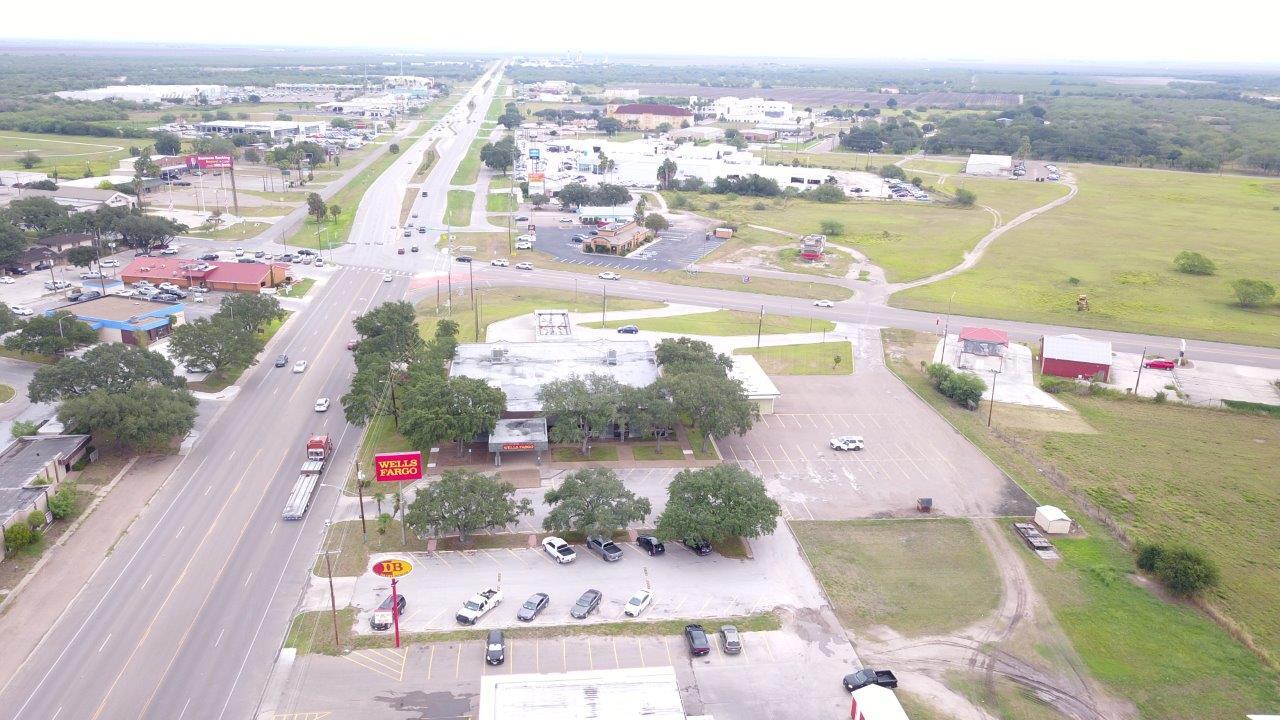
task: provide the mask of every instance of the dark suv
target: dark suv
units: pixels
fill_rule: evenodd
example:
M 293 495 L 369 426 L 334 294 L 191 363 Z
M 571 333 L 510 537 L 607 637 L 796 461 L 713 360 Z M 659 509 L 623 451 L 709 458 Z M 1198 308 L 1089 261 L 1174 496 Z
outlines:
M 706 655 L 710 652 L 710 646 L 708 637 L 703 627 L 697 624 L 685 625 L 684 632 L 685 637 L 691 653 L 694 657 Z
M 588 549 L 597 554 L 604 560 L 608 562 L 614 562 L 622 559 L 623 555 L 622 550 L 611 540 L 595 536 L 589 536 L 586 541 L 586 545 Z
M 637 537 L 637 545 L 651 556 L 662 555 L 665 551 L 665 547 L 664 543 L 654 536 L 642 535 Z
M 486 653 L 485 657 L 486 661 L 489 665 L 499 665 L 503 663 L 505 658 L 505 644 L 503 632 L 495 629 L 489 631 L 486 644 Z
M 288 365 L 289 359 L 287 355 L 281 354 L 275 359 L 274 366 L 278 368 L 284 367 Z

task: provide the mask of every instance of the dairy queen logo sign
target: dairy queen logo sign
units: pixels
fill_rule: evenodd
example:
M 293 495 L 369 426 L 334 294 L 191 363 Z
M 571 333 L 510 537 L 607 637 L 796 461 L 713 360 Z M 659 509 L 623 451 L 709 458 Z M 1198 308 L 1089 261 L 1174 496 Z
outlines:
M 423 476 L 422 452 L 415 452 L 387 453 L 375 455 L 374 460 L 375 478 L 377 482 L 400 482 L 420 480 Z

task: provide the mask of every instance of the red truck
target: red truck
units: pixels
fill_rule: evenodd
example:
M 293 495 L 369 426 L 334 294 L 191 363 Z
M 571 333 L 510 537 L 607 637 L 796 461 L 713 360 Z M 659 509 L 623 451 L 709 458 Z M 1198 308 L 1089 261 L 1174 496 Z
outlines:
M 333 451 L 330 435 L 314 435 L 308 439 L 306 447 L 306 459 L 301 468 L 298 478 L 286 504 L 282 517 L 286 520 L 298 520 L 303 518 L 314 496 Z

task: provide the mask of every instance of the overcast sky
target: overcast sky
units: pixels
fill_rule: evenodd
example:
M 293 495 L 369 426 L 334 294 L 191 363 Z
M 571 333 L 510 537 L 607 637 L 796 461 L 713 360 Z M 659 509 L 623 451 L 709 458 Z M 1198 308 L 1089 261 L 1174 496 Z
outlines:
M 687 55 L 839 58 L 857 61 L 1099 63 L 1280 66 L 1280 1 L 1242 0 L 1214 4 L 1144 0 L 1076 0 L 1049 2 L 1026 0 L 868 0 L 810 0 L 796 4 L 763 0 L 650 0 L 641 4 L 578 0 L 539 2 L 500 0 L 396 0 L 366 3 L 330 0 L 276 3 L 241 0 L 218 0 L 212 3 L 142 0 L 124 4 L 91 0 L 58 0 L 54 2 L 5 2 L 0 38 L 31 40 L 53 39 L 103 41 L 251 45 L 267 47 L 305 46 L 475 52 Z

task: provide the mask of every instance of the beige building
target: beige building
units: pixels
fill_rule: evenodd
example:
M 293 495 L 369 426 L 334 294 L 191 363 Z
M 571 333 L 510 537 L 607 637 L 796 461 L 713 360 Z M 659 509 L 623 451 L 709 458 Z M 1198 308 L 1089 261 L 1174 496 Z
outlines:
M 621 105 L 606 105 L 606 115 L 617 119 L 628 127 L 640 130 L 655 130 L 664 123 L 668 124 L 674 128 L 678 128 L 685 122 L 691 122 L 693 116 L 691 111 L 676 106 L 650 103 L 636 103 Z

